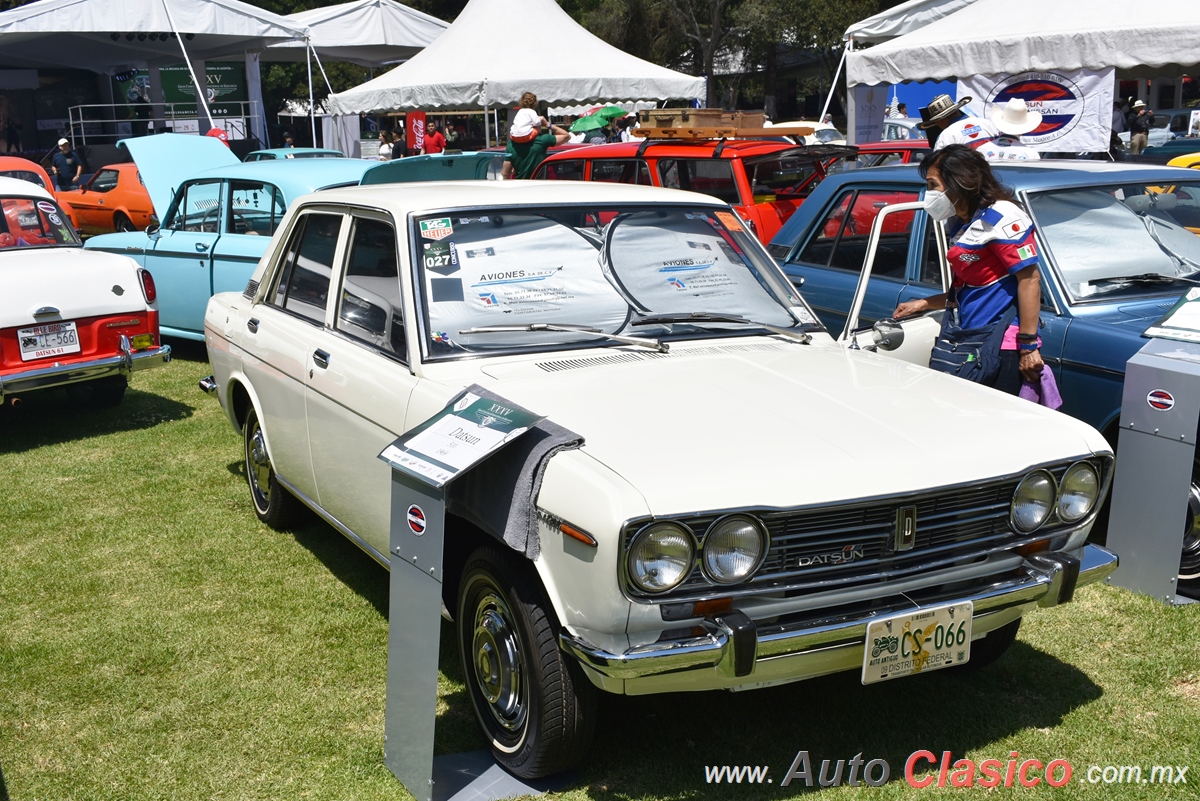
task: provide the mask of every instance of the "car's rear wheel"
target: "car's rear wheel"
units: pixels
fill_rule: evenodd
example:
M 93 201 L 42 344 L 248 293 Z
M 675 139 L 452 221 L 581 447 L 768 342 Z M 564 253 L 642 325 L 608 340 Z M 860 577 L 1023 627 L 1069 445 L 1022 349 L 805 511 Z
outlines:
M 971 649 L 970 660 L 965 664 L 958 667 L 959 670 L 970 671 L 981 669 L 995 662 L 1007 652 L 1014 642 L 1021 624 L 1021 617 L 1001 627 L 990 632 L 984 638 L 971 642 Z
M 111 408 L 117 406 L 123 399 L 127 386 L 127 379 L 123 376 L 111 376 L 90 381 L 67 385 L 66 392 L 73 402 L 95 409 Z
M 121 212 L 115 212 L 113 220 L 113 226 L 116 232 L 129 232 L 136 231 L 136 228 L 129 218 Z
M 1200 456 L 1193 460 L 1193 468 L 1188 500 L 1188 505 L 1184 525 L 1178 586 L 1182 590 L 1192 593 L 1200 591 Z
M 469 694 L 475 713 L 491 744 L 495 760 L 517 776 L 529 779 L 563 771 L 583 758 L 594 729 L 596 692 L 576 664 L 558 648 L 556 624 L 544 592 L 529 568 L 497 547 L 485 546 L 475 550 L 465 564 L 457 605 L 457 632 L 460 654 Z
M 296 519 L 301 507 L 298 501 L 278 482 L 267 449 L 263 432 L 255 410 L 251 407 L 244 425 L 244 436 L 245 468 L 252 501 L 257 517 L 272 529 L 285 529 Z

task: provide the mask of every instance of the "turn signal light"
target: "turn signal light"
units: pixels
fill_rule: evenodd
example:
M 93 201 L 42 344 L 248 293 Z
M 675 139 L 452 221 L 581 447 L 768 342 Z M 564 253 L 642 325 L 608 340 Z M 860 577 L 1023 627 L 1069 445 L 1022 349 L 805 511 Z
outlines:
M 720 598 L 694 602 L 693 613 L 697 616 L 708 616 L 730 611 L 731 607 L 732 598 L 728 597 Z
M 1019 547 L 1015 550 L 1022 556 L 1028 556 L 1032 554 L 1048 550 L 1050 543 L 1050 539 L 1042 539 Z
M 139 268 L 138 272 L 141 283 L 143 294 L 147 303 L 151 303 L 155 302 L 157 296 L 156 287 L 152 276 L 149 271 L 143 268 Z

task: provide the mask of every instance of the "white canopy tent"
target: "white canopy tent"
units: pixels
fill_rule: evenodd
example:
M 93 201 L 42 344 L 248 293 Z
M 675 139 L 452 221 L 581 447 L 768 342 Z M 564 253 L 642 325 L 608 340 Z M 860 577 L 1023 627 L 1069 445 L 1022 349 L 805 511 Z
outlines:
M 1200 62 L 1200 17 L 1197 0 L 1159 0 L 1141 4 L 1120 0 L 975 0 L 948 15 L 891 40 L 863 50 L 849 50 L 846 60 L 848 86 L 1043 70 L 1104 69 L 1114 66 L 1121 77 L 1148 77 L 1178 75 Z
M 845 31 L 844 40 L 852 40 L 857 43 L 868 43 L 875 44 L 893 39 L 916 30 L 957 11 L 976 1 L 974 0 L 908 0 L 908 1 L 853 24 Z
M 307 39 L 307 27 L 238 0 L 205 0 L 199 3 L 180 0 L 43 0 L 0 13 L 0 65 L 19 67 L 65 67 L 112 73 L 134 68 L 150 69 L 153 101 L 163 100 L 157 80 L 157 67 L 185 61 L 197 87 L 197 101 L 209 120 L 204 73 L 195 69 L 195 64 L 220 57 L 241 57 L 246 60 L 248 91 L 252 104 L 257 102 L 256 128 L 261 137 L 263 123 L 261 87 L 255 53 L 277 42 Z
M 347 3 L 292 14 L 287 17 L 294 24 L 310 29 L 310 45 L 322 59 L 350 62 L 369 67 L 379 66 L 409 59 L 435 40 L 449 27 L 449 23 L 391 0 L 355 0 Z M 306 61 L 305 42 L 291 41 L 270 46 L 262 55 L 263 61 Z
M 414 108 L 486 108 L 498 104 L 514 104 L 526 90 L 535 93 L 540 100 L 554 102 L 584 102 L 632 99 L 694 98 L 704 96 L 704 79 L 679 73 L 637 58 L 603 42 L 576 23 L 554 0 L 472 0 L 443 35 L 405 64 L 354 89 L 329 96 L 328 106 L 336 113 L 347 114 Z

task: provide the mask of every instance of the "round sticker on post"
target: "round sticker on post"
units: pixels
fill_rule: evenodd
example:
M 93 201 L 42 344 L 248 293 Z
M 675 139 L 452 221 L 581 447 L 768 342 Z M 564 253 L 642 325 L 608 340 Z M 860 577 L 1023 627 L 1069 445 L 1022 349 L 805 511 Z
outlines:
M 1150 407 L 1158 411 L 1166 411 L 1171 409 L 1175 404 L 1175 400 L 1172 395 L 1168 391 L 1161 389 L 1157 389 L 1148 393 L 1147 398 L 1147 402 Z
M 37 201 L 37 207 L 38 209 L 48 214 L 57 212 L 57 208 L 52 203 L 45 201 Z
M 407 522 L 410 529 L 413 533 L 419 536 L 423 534 L 426 528 L 426 519 L 423 511 L 418 505 L 410 505 L 407 511 Z

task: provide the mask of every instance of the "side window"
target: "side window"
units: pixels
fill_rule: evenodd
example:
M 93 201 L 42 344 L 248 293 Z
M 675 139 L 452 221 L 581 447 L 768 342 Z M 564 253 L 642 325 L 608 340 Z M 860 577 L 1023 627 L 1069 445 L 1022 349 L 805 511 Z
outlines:
M 812 263 L 826 263 L 829 267 L 857 273 L 863 268 L 871 228 L 880 210 L 890 205 L 917 200 L 917 193 L 886 190 L 859 190 L 850 198 L 849 193 L 842 198 L 824 222 L 820 235 L 807 246 L 800 260 Z M 884 223 L 872 273 L 876 277 L 905 278 L 909 248 L 915 212 L 909 211 L 887 217 Z
M 1190 119 L 1188 114 L 1176 114 L 1171 117 L 1169 128 L 1170 131 L 1177 134 L 1186 134 Z
M 647 164 L 640 160 L 622 160 L 610 159 L 592 161 L 591 181 L 618 183 L 650 185 L 651 181 Z
M 569 160 L 565 161 L 556 161 L 543 164 L 541 168 L 541 173 L 538 177 L 543 179 L 560 180 L 584 180 L 583 166 L 584 162 L 580 160 Z
M 323 324 L 338 236 L 342 219 L 341 215 L 322 213 L 312 213 L 303 216 L 294 228 L 283 255 L 283 260 L 272 297 L 271 304 L 310 320 L 319 325 Z
M 117 187 L 119 175 L 118 171 L 114 170 L 101 170 L 91 182 L 89 190 L 99 192 L 108 192 Z
M 226 233 L 232 233 L 269 236 L 273 234 L 286 210 L 286 205 L 281 191 L 273 185 L 254 181 L 231 181 L 230 186 L 230 204 L 231 210 L 226 228 Z
M 921 285 L 930 287 L 941 292 L 942 286 L 940 267 L 940 256 L 937 245 L 935 227 L 938 223 L 932 220 L 926 220 L 925 234 L 922 246 L 922 255 L 920 272 L 918 280 Z
M 184 185 L 176 195 L 176 203 L 164 228 L 178 231 L 218 233 L 222 182 L 218 180 L 193 182 Z
M 660 159 L 657 165 L 662 186 L 693 191 L 709 195 L 731 204 L 740 204 L 741 201 L 734 176 L 732 162 L 727 159 Z
M 336 329 L 402 359 L 406 358 L 404 326 L 395 229 L 390 223 L 373 219 L 356 219 L 352 230 L 345 276 L 342 286 L 335 323 Z

